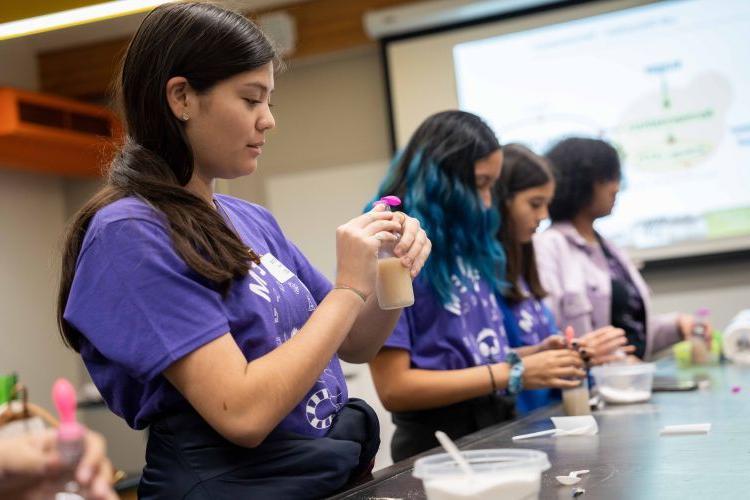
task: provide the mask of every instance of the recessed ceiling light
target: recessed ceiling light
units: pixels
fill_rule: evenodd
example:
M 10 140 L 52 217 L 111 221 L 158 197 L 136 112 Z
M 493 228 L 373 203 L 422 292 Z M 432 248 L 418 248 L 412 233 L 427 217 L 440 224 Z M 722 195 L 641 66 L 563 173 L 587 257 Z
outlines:
M 68 27 L 136 13 L 145 11 L 161 4 L 172 2 L 177 0 L 117 0 L 53 13 L 19 20 L 0 24 L 0 41 Z

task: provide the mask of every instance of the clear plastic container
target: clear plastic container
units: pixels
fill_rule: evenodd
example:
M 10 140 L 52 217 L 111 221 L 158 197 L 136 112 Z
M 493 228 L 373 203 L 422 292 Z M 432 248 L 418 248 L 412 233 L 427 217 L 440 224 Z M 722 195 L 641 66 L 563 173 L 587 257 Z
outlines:
M 655 367 L 653 363 L 639 363 L 635 364 L 610 364 L 593 367 L 591 371 L 598 391 L 603 400 L 609 403 L 620 404 L 637 403 L 649 400 L 652 393 L 653 378 Z
M 475 473 L 470 476 L 465 474 L 447 453 L 420 458 L 416 461 L 413 475 L 422 480 L 428 500 L 489 499 L 516 500 L 533 500 L 538 498 L 542 473 L 551 467 L 545 452 L 527 449 L 491 449 L 461 452 Z

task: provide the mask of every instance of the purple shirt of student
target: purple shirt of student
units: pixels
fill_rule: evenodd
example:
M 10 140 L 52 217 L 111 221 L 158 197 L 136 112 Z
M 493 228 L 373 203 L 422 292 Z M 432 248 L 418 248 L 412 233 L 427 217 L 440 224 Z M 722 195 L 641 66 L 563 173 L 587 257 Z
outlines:
M 550 311 L 541 301 L 532 295 L 524 279 L 520 277 L 519 282 L 520 288 L 527 298 L 511 306 L 512 314 L 518 326 L 519 339 L 522 345 L 528 346 L 538 344 L 551 335 L 555 334 L 558 330 Z
M 81 355 L 92 378 L 111 410 L 126 420 L 131 427 L 142 430 L 161 415 L 177 413 L 190 405 L 162 374 L 166 367 L 229 331 L 248 360 L 256 359 L 272 351 L 295 335 L 330 290 L 331 285 L 285 237 L 271 214 L 261 207 L 227 196 L 215 195 L 215 201 L 220 212 L 246 245 L 262 257 L 261 265 L 253 265 L 247 276 L 235 280 L 225 298 L 204 279 L 189 268 L 176 252 L 171 241 L 164 216 L 139 198 L 123 198 L 101 209 L 92 220 L 84 240 L 64 317 L 82 333 Z M 348 401 L 347 389 L 338 359 L 334 356 L 311 390 L 275 430 L 317 437 L 326 435 L 337 413 Z
M 415 303 L 403 312 L 393 333 L 385 343 L 386 347 L 405 349 L 410 352 L 412 368 L 435 370 L 452 370 L 505 361 L 509 347 L 501 311 L 494 294 L 485 280 L 480 277 L 479 273 L 459 260 L 458 265 L 462 280 L 456 275 L 452 276 L 453 286 L 450 303 L 444 305 L 425 281 L 417 278 L 414 283 Z
M 548 337 L 558 332 L 555 320 L 549 308 L 540 300 L 532 295 L 525 280 L 520 278 L 518 284 L 526 298 L 520 302 L 515 303 L 505 300 L 500 304 L 505 316 L 505 326 L 513 348 L 538 344 Z M 516 410 L 519 415 L 525 415 L 537 408 L 543 407 L 559 400 L 559 391 L 543 388 L 544 389 L 524 390 L 516 397 Z

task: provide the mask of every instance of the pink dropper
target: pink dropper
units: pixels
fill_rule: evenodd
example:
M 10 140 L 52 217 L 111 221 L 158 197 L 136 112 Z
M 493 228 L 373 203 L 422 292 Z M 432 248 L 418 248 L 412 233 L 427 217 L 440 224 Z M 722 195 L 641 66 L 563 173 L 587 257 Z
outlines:
M 85 444 L 85 428 L 77 422 L 76 417 L 77 402 L 75 389 L 69 381 L 63 378 L 59 378 L 54 382 L 52 390 L 52 397 L 59 415 L 60 421 L 57 432 L 57 447 L 61 462 L 68 470 L 59 477 L 59 492 L 54 498 L 63 498 L 61 493 L 66 494 L 64 498 L 77 498 L 82 499 L 81 488 L 75 478 L 75 469 L 79 463 L 84 453 Z
M 69 381 L 63 378 L 58 378 L 53 385 L 52 394 L 53 400 L 59 415 L 60 421 L 58 429 L 58 441 L 67 442 L 81 440 L 85 434 L 85 430 L 83 426 L 76 421 L 76 414 L 77 402 L 75 389 Z
M 574 330 L 572 326 L 567 326 L 564 332 L 565 337 L 566 341 L 566 344 L 570 347 L 574 338 Z

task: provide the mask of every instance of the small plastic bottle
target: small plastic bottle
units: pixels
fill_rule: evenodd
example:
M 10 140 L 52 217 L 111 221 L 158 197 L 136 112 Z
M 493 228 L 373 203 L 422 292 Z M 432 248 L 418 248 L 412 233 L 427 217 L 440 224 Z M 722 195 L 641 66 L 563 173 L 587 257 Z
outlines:
M 75 470 L 85 450 L 85 428 L 76 421 L 76 409 L 77 405 L 75 389 L 68 380 L 61 378 L 54 383 L 52 394 L 60 419 L 57 435 L 57 444 L 63 467 L 57 482 L 53 498 L 57 500 L 84 500 L 85 493 L 75 479 Z
M 582 378 L 579 386 L 562 390 L 562 400 L 564 413 L 569 416 L 575 416 L 590 415 L 591 413 L 589 402 L 590 396 L 589 387 L 587 378 Z M 573 328 L 569 326 L 565 329 L 566 344 L 572 349 L 573 341 L 575 334 Z
M 403 266 L 399 257 L 395 256 L 394 249 L 400 238 L 398 233 L 396 241 L 382 241 L 378 256 L 378 266 L 376 286 L 376 292 L 380 309 L 386 310 L 396 309 L 410 306 L 414 304 L 414 295 L 410 270 Z M 400 205 L 402 200 L 395 196 L 385 196 L 374 204 L 383 204 L 390 211 L 392 207 Z
M 692 330 L 692 336 L 699 337 L 703 338 L 706 342 L 710 342 L 710 333 L 712 333 L 708 331 L 708 319 L 710 315 L 710 309 L 703 307 L 698 309 L 695 313 L 694 318 L 694 324 Z
M 583 378 L 579 386 L 572 388 L 563 389 L 562 392 L 563 410 L 567 416 L 575 416 L 590 415 L 591 413 L 589 402 L 590 397 L 588 381 L 587 378 Z
M 692 345 L 692 362 L 695 364 L 706 364 L 713 363 L 718 361 L 718 354 L 713 352 L 713 337 L 708 325 L 708 321 L 710 314 L 710 309 L 703 307 L 697 310 L 694 315 L 694 322 L 690 341 Z

